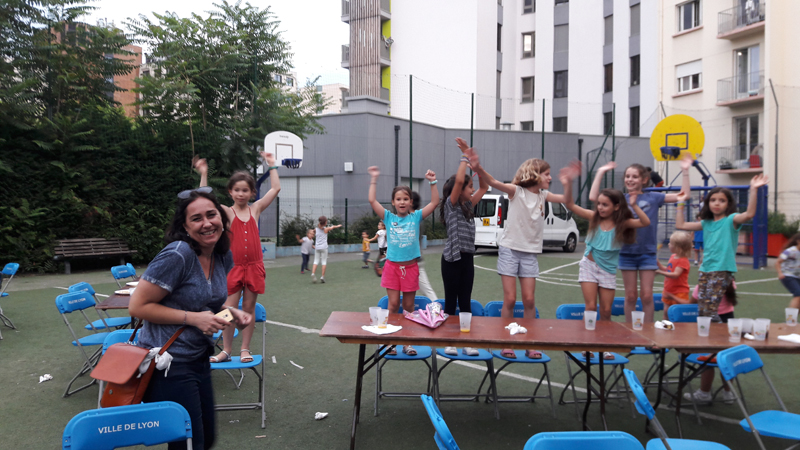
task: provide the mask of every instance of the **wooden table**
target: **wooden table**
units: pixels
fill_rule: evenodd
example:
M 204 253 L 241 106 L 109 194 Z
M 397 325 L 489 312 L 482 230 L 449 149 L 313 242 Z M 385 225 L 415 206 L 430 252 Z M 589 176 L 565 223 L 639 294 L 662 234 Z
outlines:
M 320 332 L 320 337 L 333 337 L 345 344 L 359 344 L 355 398 L 351 434 L 351 449 L 355 448 L 356 429 L 359 419 L 363 376 L 382 359 L 380 350 L 366 359 L 366 345 L 415 345 L 439 347 L 453 346 L 458 347 L 530 349 L 566 351 L 589 351 L 600 352 L 607 351 L 626 352 L 637 346 L 653 346 L 654 342 L 616 322 L 597 321 L 596 330 L 586 331 L 583 321 L 570 320 L 473 317 L 470 332 L 461 334 L 458 317 L 451 317 L 439 328 L 431 329 L 405 318 L 400 314 L 389 314 L 389 324 L 403 326 L 402 330 L 388 335 L 377 335 L 361 329 L 362 325 L 368 325 L 370 321 L 369 312 L 333 312 Z M 599 379 L 592 376 L 590 364 L 578 364 L 587 375 L 587 400 L 583 416 L 585 429 L 588 409 L 591 401 L 591 385 L 593 378 L 599 385 L 601 415 L 604 421 L 605 404 L 603 380 L 603 361 L 600 357 Z M 504 327 L 512 322 L 516 322 L 528 329 L 526 334 L 511 335 Z
M 117 309 L 128 309 L 131 295 L 120 295 L 115 293 L 96 305 L 95 308 L 100 310 Z
M 619 323 L 633 332 L 653 342 L 661 349 L 658 390 L 655 408 L 659 407 L 662 392 L 672 395 L 664 386 L 663 379 L 675 366 L 665 371 L 665 355 L 666 349 L 670 348 L 680 353 L 680 361 L 679 380 L 677 392 L 674 396 L 676 403 L 675 417 L 679 432 L 682 436 L 680 421 L 680 412 L 683 388 L 706 368 L 707 361 L 691 371 L 687 377 L 685 373 L 687 356 L 694 353 L 708 353 L 714 356 L 720 351 L 743 344 L 753 347 L 760 353 L 781 354 L 795 354 L 800 353 L 800 345 L 781 340 L 776 337 L 796 332 L 796 327 L 790 327 L 783 323 L 771 324 L 769 334 L 766 340 L 762 341 L 752 340 L 742 338 L 739 342 L 730 342 L 727 325 L 723 323 L 710 323 L 709 336 L 705 337 L 698 336 L 696 323 L 691 323 L 674 323 L 676 330 L 664 330 L 655 328 L 654 323 L 645 323 L 642 330 L 634 331 L 631 323 Z

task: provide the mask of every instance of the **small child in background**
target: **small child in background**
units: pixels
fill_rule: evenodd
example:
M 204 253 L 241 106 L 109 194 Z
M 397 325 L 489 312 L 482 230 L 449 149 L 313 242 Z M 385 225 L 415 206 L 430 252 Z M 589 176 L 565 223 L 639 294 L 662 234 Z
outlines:
M 365 231 L 363 231 L 361 236 L 362 238 L 362 250 L 363 254 L 362 259 L 363 264 L 362 267 L 364 269 L 368 269 L 370 265 L 368 265 L 370 253 L 370 244 L 371 240 L 368 236 L 368 233 Z
M 693 241 L 694 250 L 695 254 L 695 258 L 694 265 L 697 266 L 702 263 L 703 255 L 703 231 L 699 230 L 694 232 Z M 696 217 L 696 221 L 701 221 L 699 213 Z
M 789 306 L 791 308 L 796 308 L 800 307 L 800 249 L 797 248 L 800 243 L 800 232 L 791 237 L 786 244 L 775 265 L 778 277 L 780 281 L 784 286 L 793 296 Z
M 332 230 L 344 226 L 340 224 L 338 225 L 328 226 L 328 220 L 326 216 L 320 216 L 318 219 L 319 224 L 315 230 L 315 255 L 314 262 L 312 266 L 312 272 L 311 276 L 313 284 L 317 282 L 316 273 L 317 265 L 322 264 L 320 282 L 325 284 L 325 277 L 328 252 L 328 241 L 327 243 L 328 233 Z
M 668 319 L 668 310 L 670 306 L 678 303 L 683 304 L 690 303 L 688 277 L 690 270 L 690 263 L 688 258 L 691 254 L 692 238 L 690 234 L 685 232 L 677 231 L 672 233 L 668 246 L 669 249 L 672 254 L 666 267 L 659 260 L 657 263 L 659 268 L 656 273 L 665 276 L 662 299 L 664 304 L 664 320 Z
M 301 245 L 301 255 L 302 259 L 301 268 L 301 274 L 304 274 L 307 269 L 308 271 L 308 264 L 311 251 L 313 249 L 314 231 L 313 229 L 309 229 L 306 236 L 301 239 L 297 234 L 296 238 Z
M 387 248 L 386 229 L 385 225 L 383 221 L 378 221 L 378 230 L 373 238 L 377 237 L 377 241 L 379 250 L 379 254 L 377 260 L 379 260 L 386 257 Z

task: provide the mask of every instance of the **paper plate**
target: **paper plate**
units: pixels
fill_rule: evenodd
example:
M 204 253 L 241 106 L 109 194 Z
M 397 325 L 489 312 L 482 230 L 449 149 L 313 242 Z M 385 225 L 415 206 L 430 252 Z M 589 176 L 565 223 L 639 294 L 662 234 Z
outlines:
M 117 290 L 116 289 L 115 294 L 120 295 L 130 295 L 133 291 L 133 289 L 125 289 L 121 290 Z
M 131 282 L 127 282 L 125 286 L 134 287 L 138 286 L 138 281 L 135 281 Z

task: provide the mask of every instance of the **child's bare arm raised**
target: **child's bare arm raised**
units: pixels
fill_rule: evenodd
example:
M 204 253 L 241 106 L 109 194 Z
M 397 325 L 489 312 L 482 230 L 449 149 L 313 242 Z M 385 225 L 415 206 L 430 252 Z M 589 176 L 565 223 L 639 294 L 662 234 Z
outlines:
M 201 158 L 196 155 L 192 161 L 193 166 L 198 173 L 199 173 L 201 177 L 199 187 L 208 186 L 208 180 L 207 176 L 208 168 L 207 162 L 205 158 Z M 225 212 L 226 212 L 229 222 L 233 221 L 234 214 L 233 210 L 228 206 L 223 204 L 222 207 Z
M 479 181 L 479 186 L 478 190 L 474 191 L 470 199 L 471 203 L 475 205 L 479 202 L 488 190 L 489 186 L 485 178 L 480 176 L 480 173 L 478 177 Z M 472 160 L 476 161 L 478 165 L 481 163 L 476 151 L 472 148 L 468 148 L 464 153 L 470 161 L 470 167 L 472 167 Z
M 368 200 L 374 211 L 382 221 L 384 219 L 384 215 L 385 211 L 384 207 L 377 201 L 376 196 L 376 187 L 378 178 L 380 174 L 380 169 L 376 166 L 372 166 L 368 168 L 368 172 L 371 178 L 370 183 L 368 194 Z
M 682 172 L 682 176 L 681 191 L 684 192 L 690 193 L 691 188 L 689 175 L 689 171 L 691 168 L 694 160 L 690 153 L 686 153 L 680 164 Z M 664 203 L 674 203 L 678 201 L 678 194 L 669 193 L 665 195 Z
M 601 181 L 604 174 L 609 171 L 616 168 L 617 164 L 613 161 L 612 161 L 600 167 L 597 171 L 589 193 L 589 201 L 596 202 L 599 196 L 600 188 Z
M 332 230 L 334 229 L 343 227 L 342 223 L 337 225 L 334 225 L 327 227 L 324 228 L 324 232 L 327 234 L 328 233 Z
M 452 205 L 456 205 L 463 190 L 466 171 L 469 162 L 469 158 L 466 153 L 471 150 L 465 140 L 461 138 L 455 138 L 457 144 L 462 153 L 462 156 L 457 171 L 454 184 L 449 199 Z
M 438 205 L 440 200 L 438 189 L 435 183 L 436 179 L 436 173 L 429 169 L 426 173 L 425 178 L 429 181 L 431 189 L 431 199 L 430 203 L 423 207 L 422 212 L 422 219 L 427 218 L 435 209 Z
M 767 175 L 759 174 L 752 178 L 750 182 L 750 189 L 747 210 L 743 213 L 738 214 L 734 217 L 733 221 L 735 225 L 740 225 L 750 220 L 755 216 L 758 198 L 758 189 L 768 183 L 769 179 Z
M 262 152 L 261 155 L 265 162 L 270 173 L 269 180 L 270 178 L 270 190 L 260 199 L 253 203 L 254 212 L 256 216 L 260 215 L 272 202 L 277 196 L 281 189 L 277 168 L 275 161 L 274 155 L 270 153 Z
M 516 192 L 516 185 L 508 183 L 503 183 L 495 179 L 481 166 L 479 157 L 475 152 L 469 157 L 470 161 L 470 165 L 475 172 L 477 172 L 482 181 L 486 183 L 487 185 L 499 190 L 509 196 L 510 200 Z
M 650 219 L 638 205 L 637 202 L 638 195 L 634 193 L 629 193 L 629 204 L 631 208 L 636 214 L 639 217 L 636 219 L 628 219 L 626 222 L 626 226 L 629 228 L 641 228 L 646 227 L 650 225 Z
M 574 161 L 567 166 L 561 169 L 559 173 L 559 178 L 564 188 L 563 201 L 564 205 L 577 216 L 590 221 L 594 215 L 594 211 L 583 208 L 575 204 L 572 195 L 572 183 L 574 180 L 580 173 L 581 167 L 579 162 Z
M 702 222 L 686 222 L 685 219 L 684 209 L 685 203 L 689 197 L 689 192 L 681 191 L 678 195 L 678 201 L 677 210 L 675 218 L 675 228 L 680 230 L 689 231 L 702 231 Z

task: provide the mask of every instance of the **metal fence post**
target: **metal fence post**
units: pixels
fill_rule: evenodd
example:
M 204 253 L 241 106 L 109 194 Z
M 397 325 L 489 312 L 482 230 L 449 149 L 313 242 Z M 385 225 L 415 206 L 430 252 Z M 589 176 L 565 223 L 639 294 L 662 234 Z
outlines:
M 280 244 L 280 197 L 276 197 L 276 248 L 281 245 Z
M 348 198 L 345 198 L 345 215 L 344 226 L 345 244 L 348 243 Z

